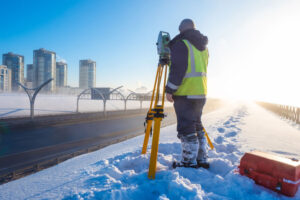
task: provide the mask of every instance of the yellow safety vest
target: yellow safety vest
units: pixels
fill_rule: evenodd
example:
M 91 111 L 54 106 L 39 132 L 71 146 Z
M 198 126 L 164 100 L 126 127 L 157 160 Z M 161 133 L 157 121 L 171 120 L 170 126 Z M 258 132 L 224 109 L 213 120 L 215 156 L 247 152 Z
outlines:
M 188 49 L 188 67 L 185 74 L 184 78 L 181 84 L 173 95 L 180 96 L 187 96 L 187 98 L 194 99 L 198 99 L 205 98 L 207 94 L 207 77 L 208 54 L 208 50 L 206 49 L 202 51 L 199 50 L 194 46 L 187 40 L 183 40 Z

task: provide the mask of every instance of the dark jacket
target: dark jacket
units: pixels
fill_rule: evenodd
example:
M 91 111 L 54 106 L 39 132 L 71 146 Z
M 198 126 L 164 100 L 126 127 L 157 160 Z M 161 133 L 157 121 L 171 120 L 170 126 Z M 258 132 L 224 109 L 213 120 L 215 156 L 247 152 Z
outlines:
M 202 34 L 197 30 L 188 30 L 178 35 L 170 41 L 169 45 L 171 52 L 171 64 L 169 76 L 168 81 L 169 82 L 174 85 L 179 86 L 180 86 L 183 79 L 185 75 L 188 65 L 188 49 L 185 44 L 182 40 L 186 39 L 187 40 L 199 50 L 201 51 L 205 50 L 208 42 L 208 38 Z M 173 94 L 177 90 L 170 88 L 167 84 L 166 89 L 166 93 L 168 93 Z

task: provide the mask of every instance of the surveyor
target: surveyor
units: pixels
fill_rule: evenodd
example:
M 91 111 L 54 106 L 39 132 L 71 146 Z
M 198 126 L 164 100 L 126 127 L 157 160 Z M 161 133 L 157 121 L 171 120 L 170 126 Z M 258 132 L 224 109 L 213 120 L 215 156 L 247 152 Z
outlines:
M 182 151 L 182 156 L 181 161 L 176 161 L 173 163 L 173 167 L 190 167 L 199 168 L 197 167 L 209 168 L 209 164 L 207 161 L 206 141 L 201 120 L 202 111 L 206 101 L 207 87 L 207 79 L 206 79 L 208 59 L 208 52 L 207 48 L 208 38 L 195 29 L 194 22 L 190 19 L 184 19 L 180 24 L 179 28 L 180 34 L 170 41 L 169 45 L 171 52 L 171 60 L 170 71 L 167 84 L 166 85 L 166 96 L 167 100 L 174 103 L 175 112 L 177 117 L 177 127 L 178 137 L 181 141 Z

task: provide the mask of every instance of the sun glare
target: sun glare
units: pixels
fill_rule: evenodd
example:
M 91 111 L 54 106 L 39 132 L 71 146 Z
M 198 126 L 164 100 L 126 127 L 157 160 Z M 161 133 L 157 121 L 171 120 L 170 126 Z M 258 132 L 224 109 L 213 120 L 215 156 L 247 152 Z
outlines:
M 299 105 L 300 101 L 300 95 L 299 91 L 300 81 L 299 77 L 300 71 L 299 49 L 300 45 L 300 28 L 299 23 L 300 21 L 299 2 L 289 1 L 284 5 L 264 11 L 251 17 L 240 27 L 234 33 L 232 38 L 225 41 L 220 41 L 219 47 L 220 51 L 224 52 L 221 57 L 218 52 L 214 59 L 221 59 L 216 62 L 214 62 L 212 68 L 216 67 L 218 71 L 212 70 L 215 76 L 209 82 L 212 91 L 212 95 L 229 97 L 231 98 L 261 100 L 285 104 Z M 222 66 L 221 69 L 217 65 Z

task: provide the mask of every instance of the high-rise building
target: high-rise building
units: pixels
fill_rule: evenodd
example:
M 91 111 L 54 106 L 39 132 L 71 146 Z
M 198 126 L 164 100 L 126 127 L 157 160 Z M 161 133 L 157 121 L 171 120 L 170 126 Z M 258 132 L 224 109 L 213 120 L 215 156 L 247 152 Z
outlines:
M 4 65 L 0 65 L 0 92 L 9 91 L 11 91 L 11 71 L 8 67 Z
M 46 81 L 51 78 L 52 78 L 55 79 L 45 86 L 43 90 L 46 91 L 50 92 L 54 92 L 56 88 L 56 53 L 42 48 L 41 49 L 35 50 L 33 52 L 33 86 L 36 87 L 40 85 Z
M 67 64 L 63 62 L 56 62 L 56 87 L 66 87 L 67 85 Z
M 6 65 L 11 71 L 11 86 L 13 91 L 18 91 L 22 88 L 17 84 L 20 83 L 24 84 L 24 56 L 15 54 L 10 52 L 6 54 L 3 54 L 3 58 L 2 61 L 3 65 Z
M 79 67 L 79 87 L 84 89 L 89 88 L 95 87 L 96 85 L 96 62 L 89 59 L 87 60 L 80 60 Z
M 29 88 L 33 88 L 33 81 L 34 71 L 33 64 L 27 64 L 26 73 L 26 77 L 25 86 Z
M 27 68 L 26 79 L 27 82 L 33 82 L 34 71 L 33 68 L 33 64 L 27 64 Z

